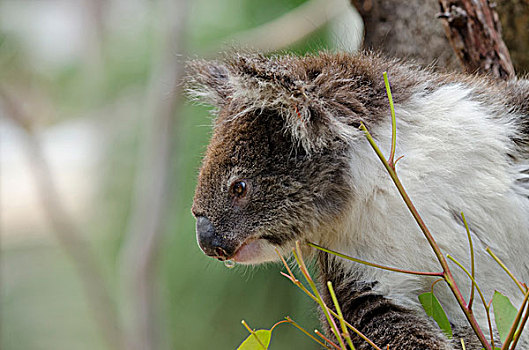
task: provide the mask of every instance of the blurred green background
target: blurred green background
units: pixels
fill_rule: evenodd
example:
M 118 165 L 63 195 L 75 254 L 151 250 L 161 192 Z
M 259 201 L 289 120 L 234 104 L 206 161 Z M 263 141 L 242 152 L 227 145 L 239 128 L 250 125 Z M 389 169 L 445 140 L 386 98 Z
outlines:
M 39 1 L 0 0 L 0 127 L 1 309 L 0 348 L 7 350 L 49 349 L 235 349 L 248 334 L 241 324 L 242 318 L 255 328 L 268 328 L 288 315 L 310 331 L 318 327 L 318 314 L 313 302 L 282 276 L 280 264 L 252 268 L 239 266 L 231 270 L 203 255 L 196 243 L 193 218 L 190 212 L 197 171 L 210 134 L 211 117 L 207 108 L 192 105 L 181 96 L 181 69 L 187 58 L 206 57 L 240 46 L 269 51 L 305 53 L 326 49 L 351 49 L 358 45 L 361 29 L 347 1 L 259 0 L 155 0 L 43 0 Z M 280 326 L 274 334 L 271 349 L 319 348 L 292 326 Z M 278 30 L 287 43 L 269 47 L 263 44 Z M 147 273 L 138 277 L 133 273 L 143 258 L 148 260 Z M 147 312 L 137 298 L 136 291 L 147 288 Z M 145 336 L 140 319 L 148 319 L 152 334 Z M 85 291 L 92 289 L 101 318 L 94 318 L 94 300 Z M 155 238 L 152 245 L 141 229 L 152 228 Z M 97 298 L 106 293 L 111 298 L 109 304 L 99 303 Z M 61 234 L 79 237 L 75 242 L 60 240 Z M 299 22 L 305 26 L 299 39 L 294 32 Z M 86 255 L 97 264 L 85 270 Z M 113 346 L 108 334 L 119 339 Z M 101 273 L 87 278 L 93 269 Z M 46 182 L 46 168 L 52 182 Z M 107 321 L 120 329 L 105 326 Z

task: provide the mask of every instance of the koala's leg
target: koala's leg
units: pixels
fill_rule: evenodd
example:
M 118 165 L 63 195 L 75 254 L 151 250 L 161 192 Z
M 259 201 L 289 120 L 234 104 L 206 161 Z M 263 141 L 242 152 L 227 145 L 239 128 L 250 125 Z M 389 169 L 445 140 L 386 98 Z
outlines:
M 378 282 L 367 282 L 353 281 L 349 274 L 345 274 L 338 268 L 332 266 L 326 258 L 320 255 L 320 266 L 321 270 L 320 279 L 324 287 L 327 281 L 331 281 L 334 288 L 345 319 L 382 349 L 406 350 L 428 350 L 433 349 L 438 350 L 461 349 L 456 344 L 445 337 L 437 326 L 424 315 L 419 315 L 412 311 L 397 305 L 382 295 L 378 294 L 373 288 Z M 358 336 L 351 332 L 353 343 L 357 350 L 372 349 L 370 345 Z M 326 288 L 322 288 L 324 298 L 327 305 L 331 307 L 333 303 Z M 327 325 L 325 331 L 331 336 L 326 320 L 323 320 L 323 324 Z

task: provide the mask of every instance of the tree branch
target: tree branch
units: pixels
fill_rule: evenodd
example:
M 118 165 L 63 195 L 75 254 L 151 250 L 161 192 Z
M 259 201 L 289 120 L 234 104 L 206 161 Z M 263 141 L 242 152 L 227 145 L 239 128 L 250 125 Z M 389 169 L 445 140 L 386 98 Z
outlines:
M 469 73 L 480 73 L 489 74 L 497 78 L 506 80 L 515 77 L 514 68 L 511 61 L 509 52 L 501 37 L 501 26 L 498 15 L 492 8 L 488 0 L 439 0 L 442 12 L 439 16 L 442 20 L 446 34 L 465 71 Z
M 157 342 L 158 320 L 156 314 L 157 286 L 156 279 L 156 259 L 159 252 L 161 239 L 164 229 L 165 216 L 170 196 L 170 172 L 175 148 L 173 142 L 178 118 L 177 113 L 180 106 L 181 85 L 184 69 L 182 59 L 174 56 L 183 51 L 184 31 L 186 22 L 187 0 L 166 0 L 161 3 L 160 11 L 163 15 L 161 27 L 163 42 L 160 56 L 155 63 L 145 103 L 142 143 L 139 156 L 134 198 L 126 235 L 120 253 L 120 264 L 123 292 L 129 294 L 125 297 L 132 302 L 133 324 L 129 338 L 132 339 L 131 348 L 142 350 L 160 349 Z
M 283 49 L 306 37 L 323 26 L 336 16 L 346 10 L 347 3 L 342 0 L 310 0 L 287 13 L 271 21 L 223 40 L 223 43 L 229 43 L 238 48 L 255 50 L 261 52 L 271 52 Z M 216 47 L 210 50 L 211 54 L 216 54 L 222 47 Z

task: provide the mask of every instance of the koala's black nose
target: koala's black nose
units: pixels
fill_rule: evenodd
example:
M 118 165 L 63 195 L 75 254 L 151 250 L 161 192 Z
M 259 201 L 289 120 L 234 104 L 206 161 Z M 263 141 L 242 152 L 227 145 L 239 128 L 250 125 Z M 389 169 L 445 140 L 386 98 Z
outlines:
M 233 253 L 233 249 L 227 246 L 226 242 L 225 242 L 217 235 L 213 225 L 207 217 L 201 216 L 197 216 L 196 228 L 197 238 L 199 245 L 206 255 L 216 258 L 220 260 L 226 260 Z

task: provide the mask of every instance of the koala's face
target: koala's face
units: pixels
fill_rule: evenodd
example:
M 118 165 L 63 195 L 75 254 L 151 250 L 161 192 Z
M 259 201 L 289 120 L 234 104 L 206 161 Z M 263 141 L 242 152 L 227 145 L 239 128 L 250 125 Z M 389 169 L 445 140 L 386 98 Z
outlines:
M 388 111 L 381 69 L 389 65 L 372 57 L 367 60 L 359 56 L 323 54 L 319 56 L 293 57 L 267 57 L 260 55 L 236 55 L 223 61 L 190 61 L 188 81 L 190 96 L 213 106 L 218 110 L 213 136 L 202 165 L 192 211 L 197 219 L 197 236 L 199 245 L 206 254 L 221 260 L 231 259 L 243 263 L 257 263 L 277 259 L 276 248 L 283 253 L 289 252 L 296 240 L 313 240 L 319 243 L 321 235 L 339 229 L 337 225 L 354 197 L 352 193 L 353 183 L 349 180 L 351 152 L 357 140 L 364 140 L 363 133 L 357 129 L 360 124 L 373 125 Z
M 251 113 L 230 120 L 230 109 L 221 112 L 201 168 L 192 210 L 197 220 L 197 240 L 204 253 L 220 260 L 230 259 L 242 263 L 258 263 L 277 259 L 276 247 L 281 253 L 290 250 L 296 240 L 310 239 L 325 225 L 332 225 L 331 221 L 340 215 L 350 196 L 350 190 L 346 179 L 347 167 L 344 148 L 337 146 L 318 151 L 308 156 L 304 150 L 293 142 L 292 137 L 285 132 L 283 119 L 272 111 L 263 111 Z

